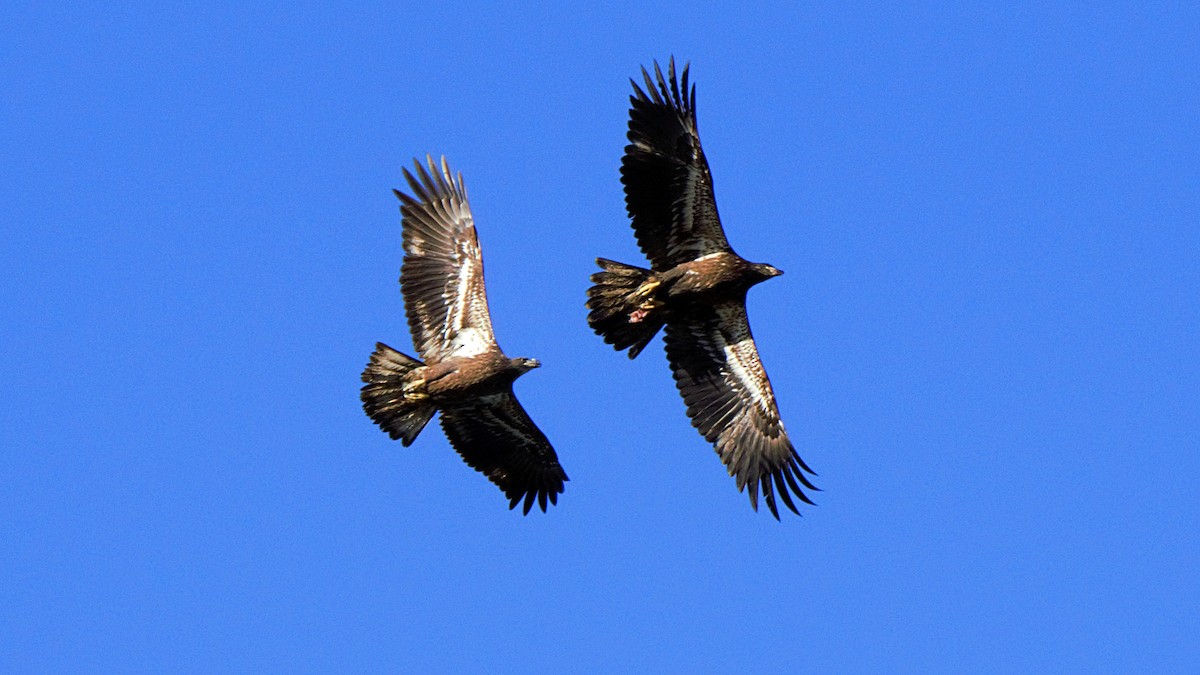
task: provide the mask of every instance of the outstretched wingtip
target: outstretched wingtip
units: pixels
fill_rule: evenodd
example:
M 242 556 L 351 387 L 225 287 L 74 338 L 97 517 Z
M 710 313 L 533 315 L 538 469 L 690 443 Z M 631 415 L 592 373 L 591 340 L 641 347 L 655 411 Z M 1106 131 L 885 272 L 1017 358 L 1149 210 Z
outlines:
M 653 78 L 645 66 L 640 67 L 649 97 L 645 94 L 634 80 L 630 80 L 637 95 L 630 100 L 649 100 L 658 105 L 672 104 L 677 108 L 687 110 L 694 109 L 695 87 L 688 88 L 690 62 L 685 62 L 681 71 L 677 70 L 675 57 L 672 53 L 668 59 L 665 72 L 657 59 L 652 60 Z

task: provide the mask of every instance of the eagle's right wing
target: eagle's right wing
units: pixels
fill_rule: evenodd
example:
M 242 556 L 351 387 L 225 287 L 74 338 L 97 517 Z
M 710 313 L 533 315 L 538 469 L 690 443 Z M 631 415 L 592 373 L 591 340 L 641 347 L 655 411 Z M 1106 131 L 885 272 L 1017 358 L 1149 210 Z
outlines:
M 485 396 L 472 401 L 449 405 L 441 411 L 441 424 L 452 445 L 469 465 L 484 474 L 504 492 L 512 509 L 524 499 L 524 513 L 528 513 L 535 499 L 544 512 L 548 501 L 554 505 L 568 478 L 559 463 L 555 452 L 544 434 L 531 419 L 511 391 Z
M 744 304 L 732 301 L 712 307 L 696 307 L 673 313 L 665 328 L 665 348 L 677 386 L 687 406 L 687 413 L 695 427 L 715 448 L 730 474 L 736 477 L 739 492 L 748 485 L 751 503 L 756 510 L 760 486 L 769 510 L 779 518 L 774 495 L 779 494 L 787 508 L 798 514 L 790 493 L 807 503 L 812 503 L 801 487 L 816 490 L 804 473 L 813 473 L 797 454 L 784 429 L 773 392 L 750 331 Z

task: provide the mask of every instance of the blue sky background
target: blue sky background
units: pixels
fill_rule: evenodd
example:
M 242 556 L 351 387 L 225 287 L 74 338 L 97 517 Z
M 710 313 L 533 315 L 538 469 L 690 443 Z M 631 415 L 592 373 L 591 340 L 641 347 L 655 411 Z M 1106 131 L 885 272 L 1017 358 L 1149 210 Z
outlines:
M 0 50 L 0 311 L 4 402 L 0 416 L 0 669 L 7 671 L 638 671 L 1181 671 L 1199 668 L 1200 300 L 1200 11 L 1178 4 L 836 6 L 613 3 L 579 10 L 558 2 L 455 5 L 234 3 L 183 8 L 152 4 L 3 5 Z M 687 420 L 657 343 L 632 363 L 589 333 L 583 301 L 595 255 L 639 262 L 618 182 L 631 76 L 669 54 L 692 62 L 701 131 L 725 225 L 737 252 L 787 271 L 751 292 L 750 319 L 792 437 L 824 490 L 802 518 L 756 514 Z M 497 337 L 509 355 L 537 356 L 545 365 L 516 384 L 520 399 L 555 445 L 571 480 L 556 509 L 523 517 L 454 454 L 435 425 L 406 450 L 372 425 L 358 406 L 359 374 L 376 339 L 412 352 L 398 287 L 400 168 L 426 153 L 445 154 L 466 179 L 479 228 Z

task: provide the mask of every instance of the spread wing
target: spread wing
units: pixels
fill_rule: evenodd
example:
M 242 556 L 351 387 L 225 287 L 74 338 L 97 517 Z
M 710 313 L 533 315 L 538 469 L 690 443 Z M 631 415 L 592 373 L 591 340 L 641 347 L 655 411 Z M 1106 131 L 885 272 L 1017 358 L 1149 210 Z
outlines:
M 453 177 L 443 156 L 439 170 L 428 156 L 429 171 L 415 160 L 416 177 L 406 169 L 404 173 L 413 196 L 394 191 L 401 202 L 404 256 L 400 280 L 409 325 L 417 350 L 426 362 L 438 362 L 450 356 L 472 356 L 497 348 L 489 314 L 484 283 L 482 257 L 461 174 Z
M 693 424 L 714 447 L 730 474 L 736 477 L 739 492 L 748 485 L 750 500 L 756 510 L 760 486 L 767 506 L 778 520 L 775 496 L 780 496 L 787 507 L 798 514 L 790 494 L 811 504 L 801 487 L 816 490 L 804 473 L 813 473 L 797 454 L 786 434 L 771 386 L 761 363 L 742 302 L 726 302 L 713 307 L 700 307 L 674 313 L 666 325 L 665 346 L 678 388 L 687 406 L 687 412 Z
M 558 462 L 556 454 L 546 437 L 530 418 L 511 391 L 482 397 L 472 401 L 447 407 L 441 411 L 441 424 L 452 445 L 470 466 L 484 474 L 503 491 L 512 509 L 524 498 L 524 513 L 528 513 L 535 499 L 542 510 L 546 510 L 547 500 L 554 505 L 568 478 Z
M 621 170 L 627 208 L 638 243 L 657 272 L 709 254 L 731 250 L 719 220 L 708 163 L 701 148 L 695 111 L 695 88 L 688 89 L 688 65 L 683 68 L 681 90 L 672 56 L 669 63 L 667 80 L 655 62 L 656 82 L 642 69 L 646 90 L 634 82 L 627 136 L 631 143 L 625 149 Z

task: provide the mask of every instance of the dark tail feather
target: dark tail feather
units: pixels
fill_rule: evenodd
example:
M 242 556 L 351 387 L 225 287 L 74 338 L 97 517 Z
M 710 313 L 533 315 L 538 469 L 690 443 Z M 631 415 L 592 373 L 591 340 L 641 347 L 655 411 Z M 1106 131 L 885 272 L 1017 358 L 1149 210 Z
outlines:
M 414 369 L 423 366 L 422 362 L 401 353 L 382 343 L 378 343 L 362 376 L 363 385 L 360 395 L 364 410 L 370 418 L 394 439 L 401 439 L 404 446 L 409 446 L 429 421 L 436 409 L 427 398 L 404 390 L 405 376 Z
M 592 329 L 618 351 L 629 349 L 629 358 L 635 358 L 658 332 L 666 321 L 663 314 L 652 309 L 646 310 L 639 319 L 633 321 L 631 315 L 641 309 L 646 298 L 639 298 L 636 294 L 643 283 L 653 277 L 650 270 L 597 257 L 596 261 L 603 271 L 592 274 L 591 280 L 594 284 L 588 291 L 587 308 L 591 310 L 588 316 L 588 322 Z

